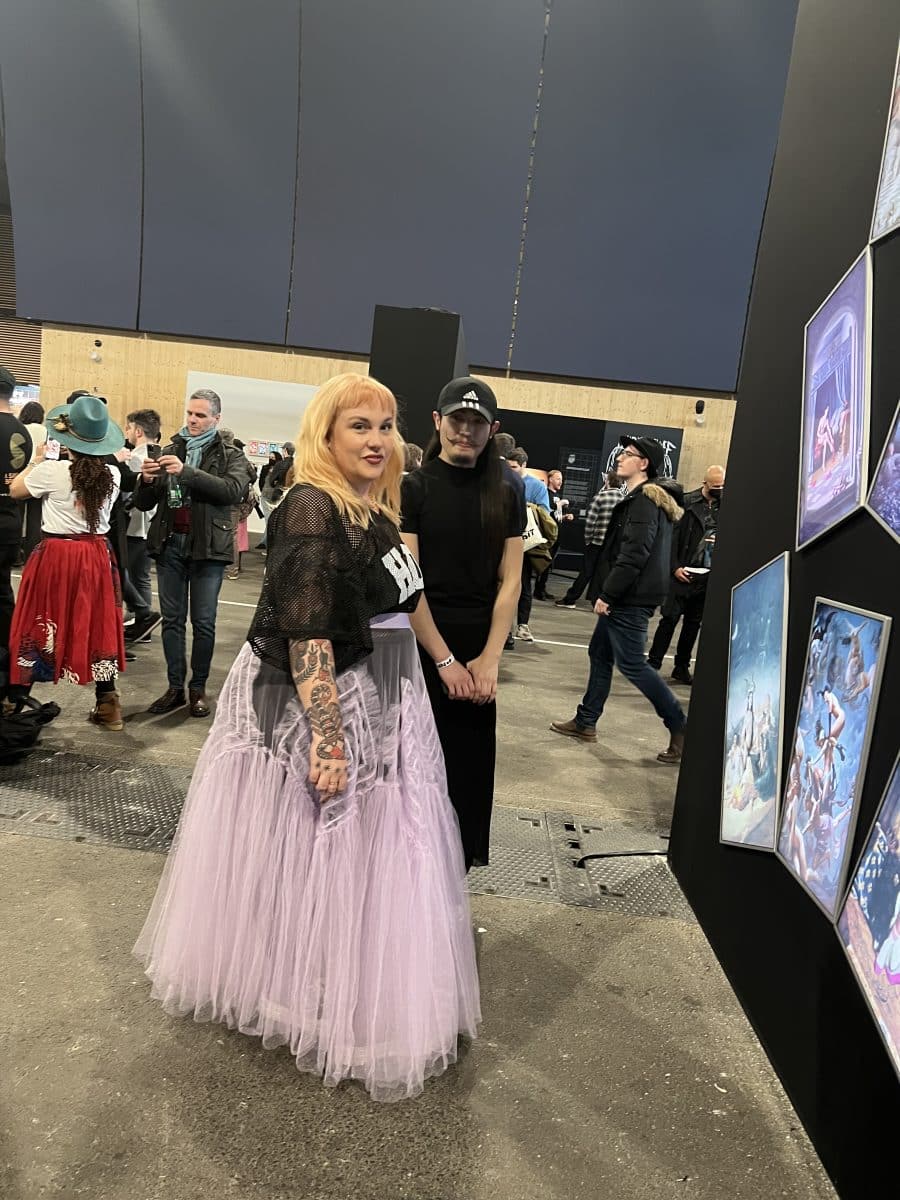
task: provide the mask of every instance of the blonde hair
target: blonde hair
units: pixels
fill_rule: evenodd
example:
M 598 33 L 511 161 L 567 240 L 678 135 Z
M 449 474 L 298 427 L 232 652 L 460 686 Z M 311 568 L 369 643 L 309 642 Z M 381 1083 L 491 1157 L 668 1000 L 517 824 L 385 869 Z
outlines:
M 331 497 L 340 512 L 353 523 L 365 527 L 369 525 L 372 509 L 376 507 L 395 524 L 399 525 L 400 487 L 404 463 L 404 444 L 396 426 L 397 410 L 396 399 L 389 389 L 371 377 L 347 372 L 332 378 L 320 387 L 304 412 L 293 458 L 292 484 L 307 483 L 323 490 Z M 335 421 L 340 413 L 358 407 L 378 407 L 394 419 L 394 446 L 385 464 L 384 471 L 367 498 L 354 491 L 337 466 L 329 445 Z

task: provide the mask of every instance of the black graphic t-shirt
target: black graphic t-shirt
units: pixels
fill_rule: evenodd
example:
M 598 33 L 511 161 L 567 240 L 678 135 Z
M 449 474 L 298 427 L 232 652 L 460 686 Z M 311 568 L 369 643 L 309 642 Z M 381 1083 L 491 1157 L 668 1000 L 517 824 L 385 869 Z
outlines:
M 372 652 L 371 619 L 383 613 L 414 611 L 423 587 L 418 564 L 402 543 L 396 526 L 387 518 L 375 513 L 367 529 L 342 519 L 331 499 L 321 490 L 305 484 L 293 487 L 273 514 L 268 525 L 266 575 L 255 615 L 247 639 L 258 658 L 280 669 L 289 670 L 289 641 L 294 640 L 326 639 L 332 642 L 337 672 L 345 670 Z
M 485 613 L 492 610 L 497 595 L 499 566 L 503 548 L 489 554 L 482 518 L 479 479 L 471 469 L 450 465 L 437 458 L 404 477 L 402 485 L 402 530 L 419 536 L 419 555 L 429 606 L 436 617 L 449 610 L 457 614 L 464 608 Z M 526 524 L 526 509 L 523 491 L 505 477 L 506 513 L 506 538 L 521 536 Z
M 9 497 L 9 486 L 13 479 L 30 461 L 32 450 L 32 438 L 26 427 L 11 413 L 1 412 L 0 417 L 0 544 L 7 545 L 18 543 L 22 535 L 21 510 L 15 501 Z

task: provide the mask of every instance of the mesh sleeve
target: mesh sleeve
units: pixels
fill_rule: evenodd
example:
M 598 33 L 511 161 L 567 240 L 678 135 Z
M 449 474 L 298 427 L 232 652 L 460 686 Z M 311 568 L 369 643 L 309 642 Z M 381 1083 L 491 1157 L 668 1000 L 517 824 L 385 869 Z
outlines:
M 333 503 L 324 492 L 306 485 L 292 488 L 270 520 L 265 578 L 256 613 L 247 637 L 256 656 L 279 669 L 289 670 L 288 644 L 292 640 L 327 639 L 333 644 L 336 671 L 344 670 L 370 653 L 372 646 L 365 603 L 364 576 Z
M 401 528 L 403 532 L 418 534 L 420 526 L 420 515 L 423 497 L 422 477 L 415 471 L 404 476 L 401 485 Z

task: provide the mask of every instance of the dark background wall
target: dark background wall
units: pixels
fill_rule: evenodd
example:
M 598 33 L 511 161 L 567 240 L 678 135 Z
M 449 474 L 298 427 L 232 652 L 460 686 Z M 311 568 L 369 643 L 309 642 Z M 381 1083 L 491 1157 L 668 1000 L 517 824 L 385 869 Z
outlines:
M 719 845 L 718 836 L 730 588 L 795 541 L 804 324 L 865 245 L 868 239 L 900 24 L 897 0 L 862 0 L 850 7 L 836 0 L 802 0 L 782 124 L 757 265 L 724 502 L 671 838 L 671 863 L 842 1197 L 872 1197 L 881 1171 L 881 1148 L 893 1147 L 900 1124 L 900 1086 L 830 923 L 774 856 Z M 785 737 L 795 718 L 814 596 L 819 595 L 897 617 L 898 549 L 889 535 L 864 513 L 858 513 L 805 551 L 792 555 Z M 874 311 L 870 465 L 874 468 L 900 392 L 900 342 L 895 331 L 900 302 L 900 240 L 895 235 L 874 249 Z M 853 858 L 861 847 L 897 751 L 897 697 L 900 684 L 900 627 L 895 619 L 863 794 Z
M 0 8 L 0 50 L 21 316 L 58 321 L 365 354 L 375 303 L 441 307 L 462 313 L 472 364 L 505 368 L 518 312 L 512 368 L 688 389 L 730 390 L 736 380 L 748 291 L 780 109 L 796 0 L 692 0 L 676 6 L 664 0 L 464 0 L 442 5 L 396 0 L 373 6 L 357 0 L 165 0 L 7 0 Z M 533 167 L 531 198 L 523 241 L 526 185 Z

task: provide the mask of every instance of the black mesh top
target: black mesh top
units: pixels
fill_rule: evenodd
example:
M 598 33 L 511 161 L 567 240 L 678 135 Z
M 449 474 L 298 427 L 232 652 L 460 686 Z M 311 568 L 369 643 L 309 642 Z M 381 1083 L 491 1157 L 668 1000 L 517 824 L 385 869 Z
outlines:
M 289 671 L 289 640 L 328 639 L 333 645 L 337 673 L 357 663 L 373 650 L 369 622 L 380 613 L 414 611 L 423 587 L 421 573 L 390 519 L 375 513 L 367 530 L 342 518 L 331 499 L 319 489 L 303 483 L 290 489 L 268 524 L 266 573 L 258 605 L 247 639 L 257 657 L 277 668 Z

